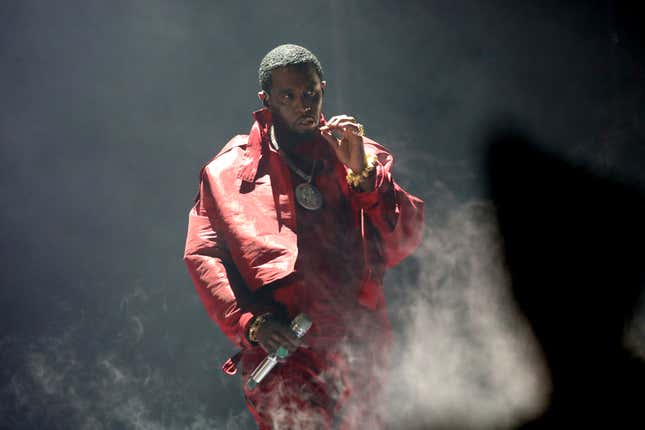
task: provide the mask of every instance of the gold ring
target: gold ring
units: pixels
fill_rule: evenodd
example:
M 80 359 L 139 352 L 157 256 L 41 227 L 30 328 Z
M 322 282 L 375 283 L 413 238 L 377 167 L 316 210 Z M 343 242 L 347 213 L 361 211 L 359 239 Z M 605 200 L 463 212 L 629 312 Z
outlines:
M 356 134 L 360 136 L 364 136 L 365 130 L 363 125 L 359 123 L 357 123 L 358 130 Z

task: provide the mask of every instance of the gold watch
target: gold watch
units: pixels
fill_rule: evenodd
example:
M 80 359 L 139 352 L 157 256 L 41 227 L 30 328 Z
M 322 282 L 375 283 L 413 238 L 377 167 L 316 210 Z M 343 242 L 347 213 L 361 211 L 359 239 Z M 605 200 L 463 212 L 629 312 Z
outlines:
M 253 343 L 258 343 L 257 337 L 257 333 L 260 327 L 267 321 L 271 314 L 269 313 L 265 313 L 254 317 L 249 325 L 247 336 L 248 340 Z

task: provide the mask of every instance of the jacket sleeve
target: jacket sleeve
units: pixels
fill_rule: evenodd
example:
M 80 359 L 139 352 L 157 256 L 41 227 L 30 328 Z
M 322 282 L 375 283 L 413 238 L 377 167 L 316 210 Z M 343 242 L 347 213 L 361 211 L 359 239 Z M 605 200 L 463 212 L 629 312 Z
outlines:
M 194 206 L 190 211 L 184 258 L 189 273 L 209 316 L 218 325 L 221 330 L 233 343 L 242 348 L 249 347 L 250 343 L 246 337 L 247 326 L 254 315 L 243 303 L 248 300 L 249 293 L 238 271 L 233 263 L 225 244 L 215 228 L 215 221 L 207 208 L 212 208 L 213 198 L 209 190 L 206 169 L 202 169 L 199 193 Z
M 365 214 L 376 230 L 380 238 L 381 251 L 386 267 L 391 267 L 397 264 L 414 251 L 421 241 L 423 233 L 424 217 L 424 201 L 410 194 L 398 185 L 392 178 L 393 156 L 381 146 L 368 143 L 366 151 L 374 153 L 377 158 L 374 190 L 366 192 L 351 191 L 354 202 Z

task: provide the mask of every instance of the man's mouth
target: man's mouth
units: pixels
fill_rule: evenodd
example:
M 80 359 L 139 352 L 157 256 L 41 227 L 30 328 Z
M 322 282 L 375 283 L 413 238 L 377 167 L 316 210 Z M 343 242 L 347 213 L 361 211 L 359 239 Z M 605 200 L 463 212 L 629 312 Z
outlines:
M 312 126 L 316 124 L 316 122 L 314 118 L 312 117 L 305 117 L 301 119 L 297 122 L 301 125 L 308 126 Z

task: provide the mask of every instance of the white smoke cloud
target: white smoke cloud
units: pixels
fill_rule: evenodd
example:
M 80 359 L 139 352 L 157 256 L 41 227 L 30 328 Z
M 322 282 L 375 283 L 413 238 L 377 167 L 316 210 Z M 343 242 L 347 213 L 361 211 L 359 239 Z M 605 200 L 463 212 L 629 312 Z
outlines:
M 11 378 L 0 389 L 0 428 L 60 428 L 98 430 L 118 428 L 137 430 L 242 430 L 254 428 L 252 419 L 246 410 L 229 411 L 228 416 L 213 416 L 207 411 L 208 401 L 218 401 L 213 397 L 196 400 L 188 379 L 170 375 L 167 368 L 153 366 L 138 359 L 128 358 L 127 350 L 121 346 L 126 340 L 131 344 L 138 344 L 140 332 L 136 327 L 112 343 L 105 341 L 105 348 L 95 352 L 84 348 L 85 343 L 79 336 L 83 330 L 70 328 L 59 337 L 40 338 L 32 341 L 13 337 L 4 338 L 0 343 L 0 355 L 5 363 L 12 363 Z M 123 326 L 127 328 L 132 319 L 125 314 Z
M 493 206 L 483 200 L 460 204 L 439 184 L 434 187 L 439 201 L 452 203 L 433 207 L 422 246 L 415 255 L 419 262 L 420 272 L 416 285 L 408 285 L 400 289 L 404 297 L 390 310 L 402 323 L 398 328 L 394 365 L 390 372 L 389 396 L 386 404 L 391 428 L 457 428 L 466 429 L 511 428 L 539 414 L 547 405 L 550 381 L 538 347 L 526 322 L 518 312 L 510 296 L 509 277 L 504 264 L 501 238 L 498 234 Z

